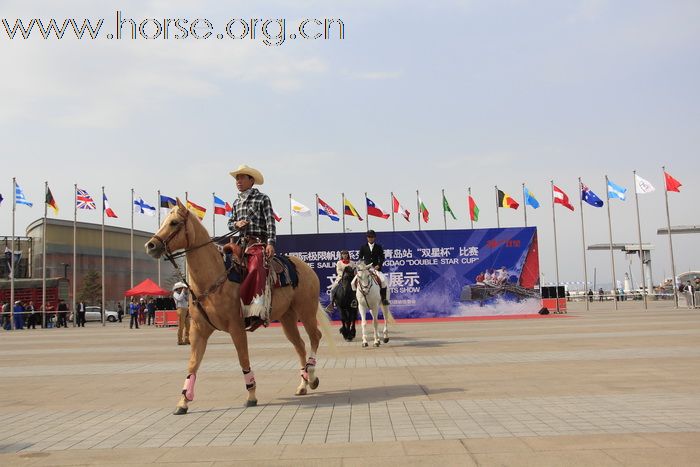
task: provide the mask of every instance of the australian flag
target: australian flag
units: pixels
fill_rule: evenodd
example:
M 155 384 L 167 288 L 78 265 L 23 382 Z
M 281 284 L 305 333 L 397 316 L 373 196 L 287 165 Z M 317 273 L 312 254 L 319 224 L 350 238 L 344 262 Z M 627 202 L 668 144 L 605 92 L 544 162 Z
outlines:
M 603 206 L 604 202 L 593 192 L 584 184 L 581 184 L 581 199 L 590 205 L 598 208 Z

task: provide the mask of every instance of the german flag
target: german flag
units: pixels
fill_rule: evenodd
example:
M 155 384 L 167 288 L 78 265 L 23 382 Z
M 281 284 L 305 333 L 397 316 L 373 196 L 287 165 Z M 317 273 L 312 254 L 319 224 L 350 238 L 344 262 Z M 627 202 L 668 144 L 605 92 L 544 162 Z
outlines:
M 518 209 L 519 205 L 514 199 L 499 189 L 498 188 L 497 193 L 498 193 L 497 206 L 505 208 Z
M 51 207 L 54 211 L 55 215 L 59 214 L 58 213 L 58 207 L 56 202 L 50 190 L 47 185 L 47 188 L 46 197 L 45 201 L 47 205 Z

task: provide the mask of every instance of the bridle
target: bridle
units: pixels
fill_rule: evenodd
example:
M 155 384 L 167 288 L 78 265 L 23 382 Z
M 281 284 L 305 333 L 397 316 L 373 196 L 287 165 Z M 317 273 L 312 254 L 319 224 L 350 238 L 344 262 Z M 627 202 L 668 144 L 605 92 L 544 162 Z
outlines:
M 371 273 L 368 267 L 364 269 L 360 269 L 358 266 L 356 275 L 357 274 L 358 278 L 357 282 L 358 286 L 358 289 L 364 297 L 366 305 L 370 305 L 367 299 L 367 296 L 371 290 L 374 285 L 374 281 Z M 367 284 L 363 283 L 361 275 L 362 271 L 367 273 Z
M 201 301 L 220 288 L 226 280 L 229 273 L 237 264 L 235 261 L 231 261 L 231 265 L 219 279 L 201 295 L 197 296 L 177 264 L 175 259 L 185 255 L 190 252 L 212 243 L 216 242 L 222 239 L 230 237 L 238 231 L 234 230 L 222 236 L 213 238 L 201 244 L 194 247 L 190 247 L 190 242 L 189 233 L 186 227 L 190 215 L 190 211 L 186 209 L 186 213 L 175 229 L 164 239 L 155 233 L 152 237 L 161 242 L 165 251 L 164 256 L 173 266 L 180 279 L 187 287 L 191 295 L 193 302 L 205 319 L 214 329 L 219 330 L 212 322 L 201 303 Z M 168 244 L 184 227 L 186 244 L 184 249 L 176 253 L 171 252 Z

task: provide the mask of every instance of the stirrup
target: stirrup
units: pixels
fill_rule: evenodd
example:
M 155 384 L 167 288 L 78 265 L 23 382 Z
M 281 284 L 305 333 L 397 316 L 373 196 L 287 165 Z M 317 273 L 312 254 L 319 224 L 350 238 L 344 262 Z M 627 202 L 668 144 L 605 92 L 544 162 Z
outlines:
M 382 298 L 382 304 L 386 306 L 390 305 L 390 303 L 388 299 L 384 298 L 383 300 Z

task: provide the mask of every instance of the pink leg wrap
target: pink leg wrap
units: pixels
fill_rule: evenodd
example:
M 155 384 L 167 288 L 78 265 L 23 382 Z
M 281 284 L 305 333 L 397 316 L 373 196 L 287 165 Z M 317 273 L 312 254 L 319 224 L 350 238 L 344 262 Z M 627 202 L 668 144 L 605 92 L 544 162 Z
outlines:
M 307 367 L 300 369 L 300 375 L 307 383 L 308 381 L 308 372 L 306 368 Z
M 256 384 L 254 375 L 253 371 L 249 369 L 247 372 L 245 370 L 243 371 L 246 388 L 248 390 L 255 388 Z
M 182 393 L 188 401 L 194 401 L 194 389 L 196 378 L 196 374 L 189 374 L 186 379 L 183 388 Z
M 306 367 L 307 366 L 316 366 L 317 360 L 316 362 L 316 358 L 312 357 L 309 357 L 307 361 Z

